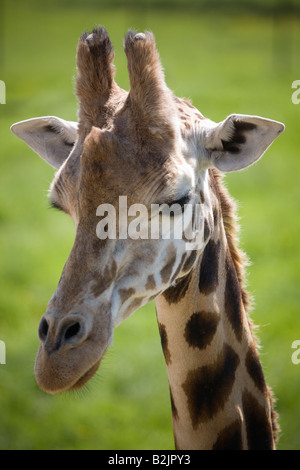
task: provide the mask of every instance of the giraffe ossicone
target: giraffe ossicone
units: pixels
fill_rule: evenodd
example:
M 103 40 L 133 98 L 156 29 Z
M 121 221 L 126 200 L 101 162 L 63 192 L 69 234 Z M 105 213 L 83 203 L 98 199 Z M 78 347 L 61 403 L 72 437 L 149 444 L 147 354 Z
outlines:
M 48 116 L 26 120 L 12 125 L 12 132 L 57 170 L 50 189 L 51 204 L 67 213 L 74 221 L 76 230 L 75 241 L 56 289 L 39 324 L 40 343 L 35 365 L 35 374 L 38 385 L 47 392 L 54 393 L 80 388 L 93 376 L 112 340 L 114 328 L 140 307 L 155 298 L 160 335 L 168 372 L 175 443 L 177 449 L 271 449 L 275 446 L 276 422 L 271 392 L 265 383 L 248 314 L 249 299 L 244 287 L 245 258 L 236 245 L 234 206 L 222 183 L 220 172 L 240 170 L 254 164 L 283 130 L 284 124 L 256 116 L 233 114 L 218 124 L 206 118 L 188 101 L 175 97 L 167 87 L 152 33 L 137 34 L 129 30 L 125 37 L 124 47 L 127 57 L 130 91 L 122 90 L 115 81 L 114 51 L 105 27 L 97 27 L 90 33 L 81 34 L 77 49 L 76 93 L 79 101 L 78 122 L 68 122 L 58 117 Z M 169 235 L 174 232 L 185 212 L 189 213 L 176 236 L 165 237 L 157 229 L 154 237 L 141 237 L 141 227 L 148 222 L 152 205 L 165 205 L 169 207 L 176 204 L 179 213 L 168 214 L 174 225 Z M 105 215 L 104 206 L 113 208 L 114 217 L 120 224 L 114 236 L 98 236 L 105 227 L 105 221 L 99 226 Z M 191 240 L 186 233 L 197 233 L 197 247 L 186 248 Z M 132 210 L 125 213 L 119 207 L 119 197 L 126 197 L 126 205 Z M 156 229 L 161 228 L 165 214 L 160 214 L 156 221 Z

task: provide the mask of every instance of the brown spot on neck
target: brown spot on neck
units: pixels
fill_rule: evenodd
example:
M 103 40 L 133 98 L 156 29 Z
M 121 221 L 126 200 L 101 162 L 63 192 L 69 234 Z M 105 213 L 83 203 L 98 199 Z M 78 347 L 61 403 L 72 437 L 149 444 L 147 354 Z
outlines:
M 220 315 L 215 313 L 209 312 L 202 311 L 198 312 L 195 312 L 190 318 L 186 325 L 185 332 L 185 338 L 187 342 L 191 347 L 200 349 L 204 349 L 209 346 L 215 335 L 220 319 Z
M 272 430 L 270 420 L 266 412 L 265 408 L 260 405 L 255 397 L 245 389 L 242 399 L 246 427 L 248 446 L 249 450 L 271 450 L 274 448 L 272 434 Z
M 171 356 L 170 352 L 168 348 L 168 338 L 166 328 L 164 324 L 159 323 L 159 330 L 161 341 L 162 348 L 164 355 L 167 366 L 168 365 L 171 363 Z
M 216 290 L 219 281 L 218 278 L 219 254 L 220 252 L 220 240 L 216 241 L 210 240 L 207 244 L 204 250 L 202 257 L 200 269 L 199 285 L 199 289 L 201 293 L 207 295 L 211 293 Z
M 178 281 L 177 282 L 175 286 L 171 286 L 166 290 L 162 294 L 166 300 L 169 304 L 176 303 L 177 303 L 184 298 L 187 292 L 192 276 L 192 271 L 189 272 L 189 273 Z
M 178 413 L 175 403 L 173 395 L 171 388 L 170 389 L 170 395 L 171 403 L 172 415 L 175 420 L 178 419 Z
M 229 251 L 227 251 L 225 266 L 226 268 L 226 275 L 225 298 L 225 312 L 235 333 L 237 339 L 241 342 L 243 331 L 243 317 L 242 313 L 243 309 L 242 296 L 241 290 L 235 269 L 234 265 L 231 258 Z
M 217 440 L 213 446 L 213 450 L 243 450 L 242 437 L 241 421 L 237 420 L 225 427 L 219 434 Z
M 245 364 L 248 372 L 253 381 L 256 386 L 262 393 L 266 393 L 267 388 L 266 385 L 261 364 L 257 353 L 254 344 L 252 344 L 248 351 L 247 356 L 246 354 Z
M 209 421 L 218 412 L 223 409 L 228 398 L 232 390 L 233 385 L 235 381 L 235 374 L 240 361 L 238 356 L 229 345 L 225 344 L 218 357 L 215 363 L 188 372 L 186 379 L 182 386 L 186 394 L 188 402 L 188 406 L 193 426 L 195 429 L 200 423 Z

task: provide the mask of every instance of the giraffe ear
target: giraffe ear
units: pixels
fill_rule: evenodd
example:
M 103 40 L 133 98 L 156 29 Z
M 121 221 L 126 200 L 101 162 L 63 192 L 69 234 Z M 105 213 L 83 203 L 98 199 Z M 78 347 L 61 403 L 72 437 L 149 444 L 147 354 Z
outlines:
M 234 114 L 229 116 L 223 121 L 217 124 L 211 123 L 206 127 L 205 132 L 204 145 L 209 154 L 211 164 L 222 171 L 227 172 L 243 169 L 253 164 L 260 158 L 275 139 L 282 133 L 285 128 L 283 124 L 276 121 L 255 116 Z
M 21 139 L 43 159 L 53 167 L 58 169 L 69 155 L 77 138 L 77 123 L 75 122 L 65 121 L 57 117 L 48 116 L 42 117 L 34 118 L 16 123 L 11 126 L 11 130 L 15 135 Z

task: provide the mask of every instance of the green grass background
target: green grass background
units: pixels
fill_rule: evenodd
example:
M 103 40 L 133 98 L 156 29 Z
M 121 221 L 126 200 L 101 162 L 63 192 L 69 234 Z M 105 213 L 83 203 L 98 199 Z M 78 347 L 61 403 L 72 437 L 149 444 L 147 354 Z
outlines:
M 74 239 L 73 223 L 63 214 L 48 209 L 47 192 L 54 171 L 9 132 L 12 122 L 43 115 L 57 115 L 65 119 L 76 120 L 76 102 L 73 91 L 76 43 L 82 31 L 100 23 L 108 29 L 116 50 L 117 82 L 128 90 L 128 79 L 122 41 L 127 28 L 151 29 L 155 34 L 169 87 L 178 95 L 190 98 L 204 115 L 218 122 L 231 113 L 255 114 L 285 122 L 286 130 L 257 165 L 243 172 L 229 175 L 226 179 L 230 193 L 238 200 L 241 220 L 241 244 L 252 260 L 247 285 L 257 301 L 251 318 L 260 326 L 261 358 L 266 377 L 276 396 L 281 428 L 280 449 L 300 449 L 300 367 L 291 363 L 292 342 L 300 338 L 299 291 L 300 217 L 300 177 L 299 134 L 300 105 L 291 104 L 292 82 L 300 77 L 300 16 L 288 8 L 274 10 L 281 2 L 259 2 L 267 8 L 263 15 L 252 8 L 220 9 L 216 1 L 213 8 L 201 7 L 201 2 L 185 3 L 166 1 L 163 8 L 150 1 L 140 1 L 138 6 L 124 2 L 68 1 L 39 2 L 14 0 L 2 2 L 1 29 L 0 79 L 6 82 L 6 104 L 0 106 L 0 338 L 6 343 L 7 365 L 0 365 L 0 449 L 173 449 L 168 385 L 153 303 L 138 311 L 115 331 L 115 341 L 95 378 L 81 393 L 58 396 L 47 395 L 38 389 L 33 376 L 33 365 L 38 344 L 37 325 L 56 286 Z

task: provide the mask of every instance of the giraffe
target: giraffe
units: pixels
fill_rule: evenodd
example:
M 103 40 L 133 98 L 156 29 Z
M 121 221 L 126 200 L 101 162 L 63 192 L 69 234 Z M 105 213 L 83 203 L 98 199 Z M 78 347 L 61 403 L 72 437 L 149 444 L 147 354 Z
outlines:
M 51 116 L 30 119 L 12 125 L 11 131 L 57 170 L 50 188 L 50 204 L 70 215 L 75 224 L 75 240 L 56 289 L 39 324 L 38 331 L 40 342 L 35 364 L 35 377 L 40 388 L 51 394 L 80 388 L 95 374 L 106 351 L 112 342 L 114 329 L 139 308 L 155 298 L 158 324 L 169 382 L 175 449 L 274 449 L 278 427 L 272 392 L 266 384 L 258 355 L 258 348 L 249 314 L 250 298 L 245 288 L 244 271 L 248 259 L 238 248 L 235 206 L 222 181 L 223 173 L 244 169 L 257 161 L 284 129 L 284 124 L 256 116 L 233 114 L 218 124 L 205 117 L 186 99 L 176 97 L 167 86 L 153 33 L 128 31 L 124 40 L 130 83 L 129 93 L 115 83 L 114 51 L 106 29 L 100 26 L 81 35 L 77 48 L 76 94 L 78 99 L 78 123 Z M 97 235 L 97 207 L 106 203 L 115 207 L 118 220 L 124 216 L 118 207 L 119 196 L 126 196 L 129 204 L 141 203 L 148 208 L 153 204 L 178 204 L 180 211 L 171 215 L 174 222 L 185 213 L 187 206 L 192 207 L 188 224 L 192 227 L 201 218 L 197 248 L 188 249 L 184 233 L 181 238 L 133 239 L 122 236 L 100 239 Z

